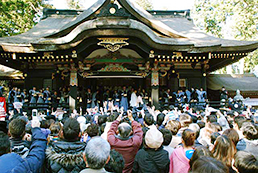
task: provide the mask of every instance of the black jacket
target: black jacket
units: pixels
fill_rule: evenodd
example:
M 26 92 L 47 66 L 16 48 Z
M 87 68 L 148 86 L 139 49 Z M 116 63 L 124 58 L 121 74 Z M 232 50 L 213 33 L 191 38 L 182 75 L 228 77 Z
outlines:
M 85 161 L 84 163 L 83 156 L 83 152 L 86 146 L 86 144 L 78 141 L 74 142 L 58 141 L 50 144 L 46 151 L 47 164 L 47 168 L 48 168 L 46 172 L 59 173 L 76 173 L 81 171 L 81 170 L 86 168 Z
M 135 158 L 133 169 L 132 173 L 168 173 L 169 171 L 169 166 L 170 162 L 168 154 L 169 153 L 162 148 L 164 147 L 160 147 L 160 148 L 156 150 L 152 149 L 144 148 L 139 150 Z

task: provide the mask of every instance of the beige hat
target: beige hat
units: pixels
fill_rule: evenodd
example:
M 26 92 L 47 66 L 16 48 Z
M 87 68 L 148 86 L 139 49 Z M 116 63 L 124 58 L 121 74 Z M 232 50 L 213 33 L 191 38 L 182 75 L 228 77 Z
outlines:
M 147 132 L 145 136 L 145 141 L 146 145 L 150 148 L 156 149 L 160 147 L 162 145 L 163 141 L 163 134 L 154 126 L 155 127 L 151 127 Z

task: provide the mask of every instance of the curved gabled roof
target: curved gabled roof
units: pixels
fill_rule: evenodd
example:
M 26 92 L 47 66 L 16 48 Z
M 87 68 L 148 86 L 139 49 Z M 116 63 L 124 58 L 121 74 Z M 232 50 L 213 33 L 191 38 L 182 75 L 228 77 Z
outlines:
M 111 0 L 99 0 L 88 9 L 77 15 L 63 14 L 64 10 L 54 10 L 55 14 L 43 19 L 33 28 L 27 32 L 16 36 L 0 38 L 0 45 L 4 51 L 11 52 L 25 52 L 49 51 L 72 48 L 76 46 L 85 39 L 94 36 L 131 36 L 133 31 L 140 34 L 138 35 L 145 35 L 147 39 L 145 40 L 151 47 L 160 49 L 161 50 L 174 50 L 176 46 L 179 51 L 185 51 L 194 53 L 199 52 L 239 51 L 248 51 L 256 49 L 258 46 L 258 41 L 241 41 L 220 39 L 206 34 L 202 32 L 196 27 L 194 26 L 193 22 L 184 17 L 163 17 L 162 18 L 152 15 L 135 4 L 130 0 L 116 0 L 121 6 L 132 17 L 115 17 L 111 15 L 110 17 L 99 17 L 98 14 L 112 3 Z M 86 34 L 93 30 L 100 30 L 104 32 L 95 32 L 95 35 L 88 35 Z M 110 32 L 110 30 L 119 30 L 120 35 L 116 32 Z

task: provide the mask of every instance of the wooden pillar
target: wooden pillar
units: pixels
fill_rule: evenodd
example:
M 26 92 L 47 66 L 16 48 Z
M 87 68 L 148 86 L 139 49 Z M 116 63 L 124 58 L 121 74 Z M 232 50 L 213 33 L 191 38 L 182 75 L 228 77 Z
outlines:
M 151 91 L 152 105 L 153 105 L 157 108 L 159 108 L 159 75 L 158 71 L 152 71 L 151 77 L 151 81 L 152 93 Z
M 76 109 L 77 95 L 77 89 L 78 85 L 77 72 L 76 70 L 71 70 L 70 77 L 70 87 L 69 102 L 69 106 L 71 110 L 72 110 Z

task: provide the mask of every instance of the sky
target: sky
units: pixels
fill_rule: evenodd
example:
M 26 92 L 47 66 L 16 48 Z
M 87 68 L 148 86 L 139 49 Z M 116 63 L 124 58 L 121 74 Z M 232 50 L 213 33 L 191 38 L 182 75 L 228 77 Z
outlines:
M 150 0 L 152 3 L 155 10 L 181 10 L 190 9 L 193 7 L 194 1 L 195 0 Z M 67 5 L 66 0 L 47 0 L 49 1 L 58 9 L 67 9 Z M 85 8 L 89 7 L 98 0 L 82 0 L 80 1 L 84 1 L 85 7 Z

